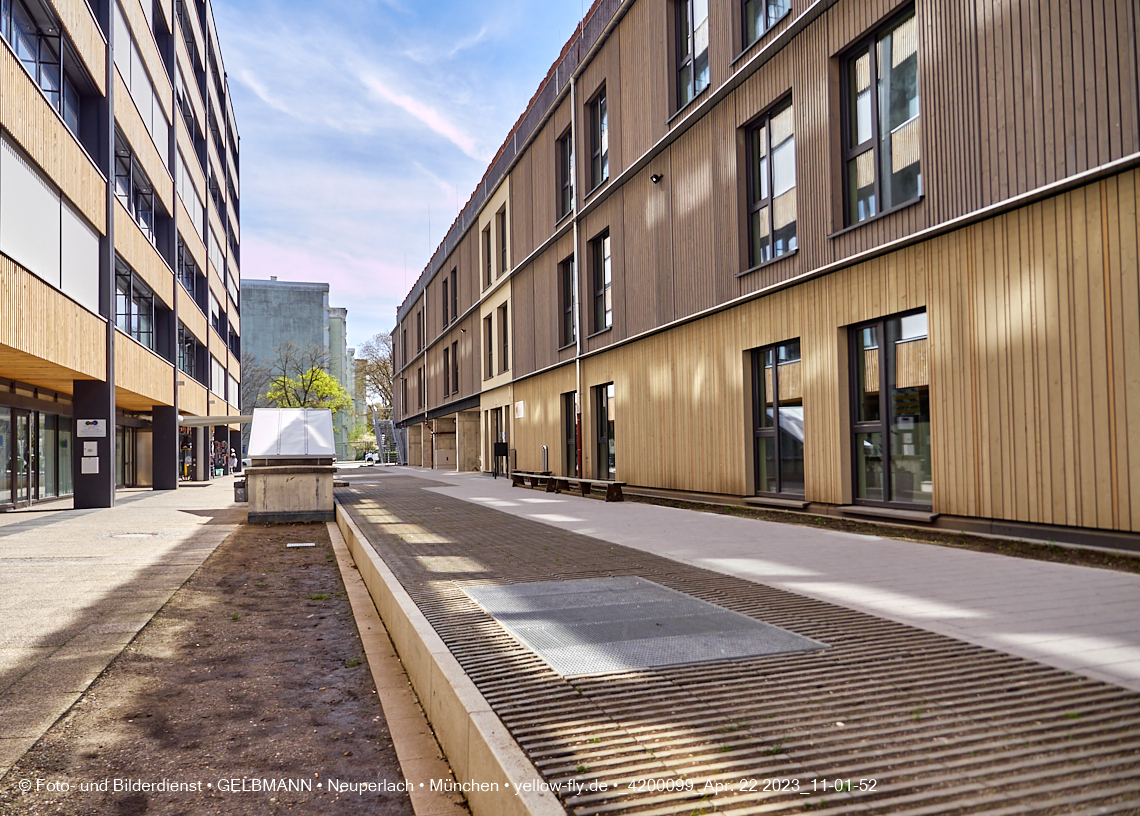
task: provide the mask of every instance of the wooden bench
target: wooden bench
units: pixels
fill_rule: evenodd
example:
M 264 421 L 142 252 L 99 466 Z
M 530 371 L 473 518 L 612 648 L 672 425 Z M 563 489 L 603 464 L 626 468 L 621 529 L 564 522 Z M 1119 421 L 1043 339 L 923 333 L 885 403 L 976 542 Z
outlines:
M 624 500 L 621 488 L 627 483 L 617 481 L 555 476 L 550 479 L 547 488 L 548 492 L 561 492 L 569 489 L 570 485 L 577 485 L 583 496 L 589 495 L 593 486 L 604 486 L 606 490 L 605 502 L 620 502 Z
M 552 471 L 523 471 L 517 470 L 510 473 L 513 487 L 527 486 L 529 480 L 529 487 L 546 487 L 548 492 L 552 492 L 549 485 L 549 480 L 552 475 Z

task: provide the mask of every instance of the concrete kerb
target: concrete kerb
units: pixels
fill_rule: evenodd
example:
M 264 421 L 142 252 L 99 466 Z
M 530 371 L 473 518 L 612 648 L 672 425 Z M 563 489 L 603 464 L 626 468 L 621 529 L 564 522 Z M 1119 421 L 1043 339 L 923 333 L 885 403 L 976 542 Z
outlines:
M 337 524 L 382 619 L 455 776 L 459 783 L 498 783 L 498 791 L 481 791 L 476 787 L 465 795 L 474 816 L 565 816 L 566 812 L 554 794 L 533 784 L 542 778 L 434 629 L 389 568 L 368 544 L 360 530 L 339 502 L 335 505 Z

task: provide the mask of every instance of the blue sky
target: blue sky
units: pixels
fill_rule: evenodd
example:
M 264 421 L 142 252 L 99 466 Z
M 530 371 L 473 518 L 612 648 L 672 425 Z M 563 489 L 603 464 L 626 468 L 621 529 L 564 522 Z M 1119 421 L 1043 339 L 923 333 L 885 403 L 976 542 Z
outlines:
M 215 15 L 241 140 L 242 277 L 330 282 L 330 304 L 348 308 L 349 343 L 352 347 L 394 324 L 395 311 L 457 214 L 478 183 L 490 161 L 589 6 L 581 0 L 499 0 L 489 3 L 401 0 L 214 0 Z

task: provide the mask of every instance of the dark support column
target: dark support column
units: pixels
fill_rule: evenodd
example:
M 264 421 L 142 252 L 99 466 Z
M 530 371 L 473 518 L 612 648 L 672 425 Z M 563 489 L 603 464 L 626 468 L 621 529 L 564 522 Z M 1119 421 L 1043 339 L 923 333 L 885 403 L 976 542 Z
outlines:
M 105 381 L 75 380 L 73 394 L 73 430 L 74 450 L 72 459 L 74 494 L 74 509 L 107 508 L 114 506 L 115 490 L 115 463 L 114 452 L 115 430 L 115 408 L 113 387 Z
M 152 410 L 153 442 L 153 486 L 155 490 L 176 490 L 178 485 L 179 461 L 180 454 L 179 447 L 178 417 L 176 408 L 169 406 L 155 406 Z
M 241 461 L 244 455 L 241 444 L 241 431 L 229 430 L 229 447 L 234 450 L 238 460 L 237 473 L 243 469 Z

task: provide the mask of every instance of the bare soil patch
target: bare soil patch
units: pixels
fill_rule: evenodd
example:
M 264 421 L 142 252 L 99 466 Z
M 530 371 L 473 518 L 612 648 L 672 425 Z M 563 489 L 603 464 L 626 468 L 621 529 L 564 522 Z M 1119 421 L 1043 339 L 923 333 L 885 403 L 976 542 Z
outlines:
M 324 524 L 276 526 L 244 525 L 226 540 L 68 712 L 9 773 L 0 788 L 0 812 L 14 816 L 45 814 L 129 816 L 133 814 L 256 814 L 287 813 L 410 816 L 413 810 L 407 793 L 389 790 L 403 780 Z M 380 789 L 361 792 L 339 790 L 340 783 L 380 784 Z M 315 547 L 287 549 L 286 543 L 313 542 Z M 163 790 L 163 781 L 181 786 L 182 790 Z M 29 793 L 19 791 L 23 779 L 32 785 Z

